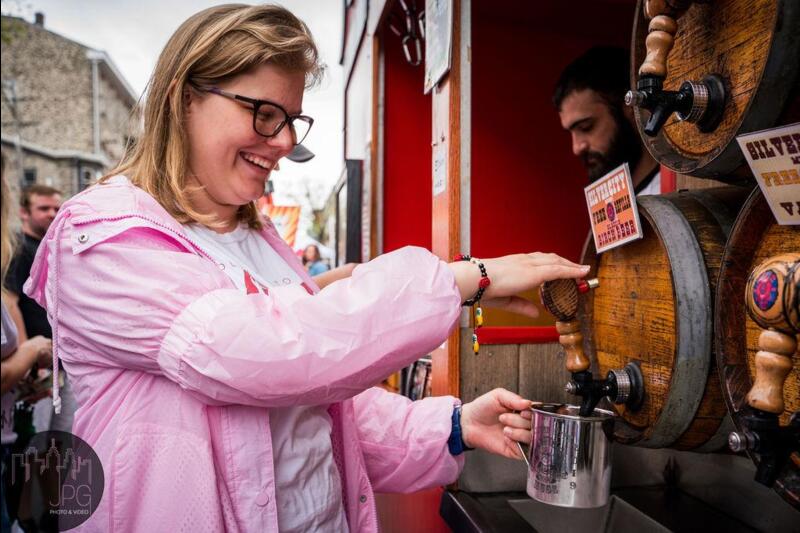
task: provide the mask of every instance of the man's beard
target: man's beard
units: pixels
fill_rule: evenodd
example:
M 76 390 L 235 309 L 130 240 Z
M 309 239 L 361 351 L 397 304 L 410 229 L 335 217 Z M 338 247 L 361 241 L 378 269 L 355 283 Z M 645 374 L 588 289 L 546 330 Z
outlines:
M 627 161 L 632 172 L 641 158 L 642 152 L 642 147 L 638 132 L 634 128 L 619 110 L 612 109 L 611 112 L 616 124 L 615 134 L 611 140 L 607 154 L 591 151 L 584 152 L 580 157 L 588 172 L 589 181 L 592 183 L 623 163 Z

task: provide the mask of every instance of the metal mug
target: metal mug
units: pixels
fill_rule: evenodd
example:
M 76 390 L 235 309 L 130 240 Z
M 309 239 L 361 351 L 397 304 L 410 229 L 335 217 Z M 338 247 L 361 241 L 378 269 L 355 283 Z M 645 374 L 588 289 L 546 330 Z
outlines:
M 591 417 L 579 417 L 579 406 L 559 404 L 535 404 L 532 410 L 532 440 L 528 453 L 528 471 L 527 493 L 535 500 L 552 505 L 575 508 L 592 508 L 604 506 L 608 502 L 610 490 L 612 439 L 614 416 L 610 411 L 595 409 Z

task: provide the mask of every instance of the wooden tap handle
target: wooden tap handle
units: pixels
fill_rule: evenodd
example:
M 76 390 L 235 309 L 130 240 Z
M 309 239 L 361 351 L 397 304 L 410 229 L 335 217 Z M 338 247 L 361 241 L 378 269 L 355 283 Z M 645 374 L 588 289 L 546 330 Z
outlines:
M 639 70 L 639 76 L 655 76 L 666 79 L 667 71 L 667 59 L 674 43 L 674 37 L 677 31 L 677 20 L 689 7 L 693 0 L 647 0 L 644 9 L 645 16 L 650 20 L 647 37 L 645 43 L 647 54 Z
M 568 322 L 556 321 L 556 328 L 560 335 L 559 340 L 565 351 L 566 356 L 565 360 L 565 364 L 568 371 L 573 373 L 588 370 L 590 366 L 590 361 L 585 355 L 583 349 L 583 336 L 580 332 L 580 325 L 577 320 L 567 321 Z
M 652 19 L 659 15 L 666 15 L 673 18 L 678 18 L 682 13 L 686 11 L 693 2 L 693 0 L 646 0 L 645 7 L 645 14 L 648 19 Z M 695 3 L 704 3 L 709 0 L 694 0 Z
M 786 378 L 793 367 L 791 356 L 797 351 L 797 342 L 795 337 L 773 330 L 764 330 L 759 337 L 759 350 L 755 357 L 756 374 L 754 383 L 747 396 L 747 402 L 752 407 L 770 413 L 780 414 L 784 411 L 783 389 Z
M 749 315 L 759 326 L 765 329 L 759 337 L 759 350 L 755 357 L 756 374 L 753 385 L 747 396 L 747 402 L 751 407 L 767 412 L 778 414 L 784 411 L 783 390 L 785 381 L 793 366 L 792 359 L 797 350 L 797 341 L 796 336 L 800 331 L 800 254 L 786 254 L 770 258 L 756 267 L 749 277 L 746 286 L 745 303 Z
M 639 70 L 640 76 L 657 76 L 662 78 L 666 78 L 667 72 L 667 59 L 674 43 L 674 36 L 677 31 L 677 24 L 674 18 L 664 15 L 658 15 L 650 21 L 648 32 L 649 32 L 645 42 L 647 53 L 646 57 Z

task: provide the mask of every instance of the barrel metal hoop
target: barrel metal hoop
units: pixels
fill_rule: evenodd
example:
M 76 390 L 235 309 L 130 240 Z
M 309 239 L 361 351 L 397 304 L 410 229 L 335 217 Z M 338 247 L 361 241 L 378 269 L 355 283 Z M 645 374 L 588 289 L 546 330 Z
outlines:
M 677 337 L 675 358 L 669 392 L 657 420 L 650 428 L 649 435 L 637 443 L 638 447 L 661 448 L 671 445 L 687 430 L 694 418 L 704 394 L 711 362 L 712 329 L 710 288 L 704 258 L 696 238 L 687 220 L 677 207 L 664 197 L 654 196 L 644 196 L 636 199 L 640 206 L 646 210 L 666 249 L 672 274 L 676 307 L 676 327 Z

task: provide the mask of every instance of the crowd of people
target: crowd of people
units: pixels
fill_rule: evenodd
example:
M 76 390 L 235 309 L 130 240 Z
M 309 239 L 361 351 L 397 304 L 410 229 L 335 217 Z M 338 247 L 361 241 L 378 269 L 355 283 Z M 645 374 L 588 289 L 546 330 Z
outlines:
M 2 532 L 10 531 L 11 519 L 18 519 L 22 525 L 30 525 L 31 515 L 18 516 L 21 486 L 10 484 L 7 474 L 13 466 L 10 460 L 12 453 L 21 451 L 35 432 L 49 430 L 70 431 L 76 405 L 64 373 L 52 373 L 52 331 L 45 310 L 25 294 L 23 290 L 40 243 L 54 219 L 62 202 L 62 192 L 48 186 L 35 184 L 22 189 L 18 209 L 19 219 L 15 221 L 9 188 L 3 176 L 2 205 L 2 417 L 0 423 L 0 433 L 2 440 L 3 496 L 2 501 Z M 49 385 L 52 379 L 61 379 L 63 387 L 64 409 L 53 417 Z M 11 232 L 17 221 L 22 228 L 18 234 Z M 5 157 L 1 165 L 5 175 Z

